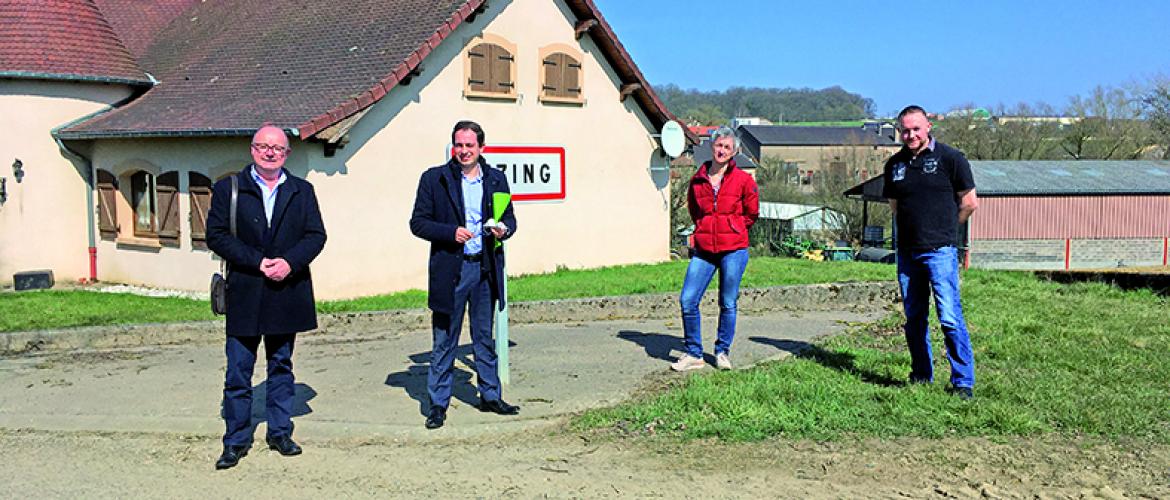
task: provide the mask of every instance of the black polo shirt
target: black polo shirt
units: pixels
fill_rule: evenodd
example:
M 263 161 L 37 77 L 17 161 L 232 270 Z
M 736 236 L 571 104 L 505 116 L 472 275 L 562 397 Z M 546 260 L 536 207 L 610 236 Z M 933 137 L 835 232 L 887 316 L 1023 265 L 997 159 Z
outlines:
M 917 158 L 905 147 L 887 161 L 884 170 L 883 197 L 897 201 L 896 219 L 898 248 L 914 250 L 927 250 L 956 245 L 960 199 L 958 193 L 976 188 L 969 163 L 963 154 L 958 150 L 931 138 L 930 145 Z

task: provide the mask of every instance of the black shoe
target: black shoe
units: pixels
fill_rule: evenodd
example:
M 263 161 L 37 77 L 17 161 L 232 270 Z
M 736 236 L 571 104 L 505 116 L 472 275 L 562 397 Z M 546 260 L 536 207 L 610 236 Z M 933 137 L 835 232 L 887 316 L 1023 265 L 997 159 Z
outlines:
M 974 399 L 973 390 L 969 387 L 954 387 L 949 391 L 955 395 L 961 400 L 968 401 Z
M 241 445 L 239 446 L 225 445 L 222 453 L 215 463 L 215 469 L 220 470 L 227 469 L 236 466 L 241 458 L 247 455 L 251 445 Z
M 517 415 L 520 410 L 520 406 L 511 405 L 505 402 L 501 399 L 488 401 L 481 399 L 479 410 L 482 412 L 490 412 L 502 415 Z
M 908 383 L 911 385 L 929 385 L 932 383 L 929 378 L 919 377 L 911 375 L 909 378 Z
M 302 448 L 298 445 L 288 436 L 281 436 L 273 438 L 268 438 L 267 442 L 269 449 L 276 450 L 282 455 L 287 456 L 294 456 L 302 453 Z
M 436 406 L 431 408 L 430 412 L 425 422 L 425 427 L 428 429 L 436 429 L 441 427 L 444 425 L 446 417 L 446 408 L 442 407 Z

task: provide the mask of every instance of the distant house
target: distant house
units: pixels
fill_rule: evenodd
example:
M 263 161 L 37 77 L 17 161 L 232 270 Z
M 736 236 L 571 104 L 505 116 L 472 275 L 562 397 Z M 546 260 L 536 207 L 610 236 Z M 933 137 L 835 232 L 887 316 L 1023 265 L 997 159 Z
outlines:
M 971 161 L 981 206 L 960 233 L 962 241 L 956 243 L 967 248 L 969 266 L 1004 269 L 1068 269 L 1128 266 L 1166 266 L 1170 246 L 1170 161 Z M 846 191 L 845 195 L 869 202 L 886 202 L 881 196 L 883 177 L 877 176 Z
M 460 119 L 476 119 L 486 130 L 485 160 L 508 174 L 515 197 L 518 232 L 509 242 L 509 272 L 522 273 L 668 260 L 668 160 L 656 138 L 664 123 L 673 119 L 591 0 L 354 0 L 343 2 L 277 0 L 204 1 L 196 0 L 0 0 L 0 196 L 0 285 L 19 270 L 52 269 L 59 281 L 87 279 L 202 291 L 219 264 L 204 243 L 211 184 L 249 164 L 249 137 L 264 121 L 276 124 L 290 137 L 292 150 L 285 167 L 314 184 L 330 239 L 312 268 L 319 298 L 341 298 L 426 287 L 428 244 L 411 235 L 408 222 L 420 173 L 447 160 L 452 125 Z
M 761 163 L 769 159 L 779 160 L 789 170 L 796 181 L 804 185 L 811 185 L 821 176 L 834 176 L 845 179 L 863 180 L 876 174 L 886 159 L 898 150 L 901 146 L 891 125 L 873 123 L 858 127 L 745 125 L 737 128 L 746 153 Z

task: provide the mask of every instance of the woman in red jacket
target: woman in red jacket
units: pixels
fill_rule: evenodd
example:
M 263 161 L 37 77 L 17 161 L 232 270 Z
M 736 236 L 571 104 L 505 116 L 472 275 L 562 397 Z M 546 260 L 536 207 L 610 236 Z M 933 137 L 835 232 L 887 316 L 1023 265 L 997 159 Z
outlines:
M 688 192 L 688 208 L 695 225 L 693 236 L 694 250 L 681 291 L 680 300 L 686 352 L 671 367 L 676 372 L 704 368 L 699 303 L 715 272 L 719 271 L 719 302 L 720 310 L 715 348 L 716 366 L 720 369 L 731 369 L 729 350 L 734 336 L 737 311 L 736 306 L 741 278 L 748 262 L 749 230 L 759 216 L 758 189 L 753 177 L 737 167 L 733 158 L 740 148 L 738 139 L 730 128 L 721 127 L 711 135 L 713 159 L 703 164 L 690 181 Z

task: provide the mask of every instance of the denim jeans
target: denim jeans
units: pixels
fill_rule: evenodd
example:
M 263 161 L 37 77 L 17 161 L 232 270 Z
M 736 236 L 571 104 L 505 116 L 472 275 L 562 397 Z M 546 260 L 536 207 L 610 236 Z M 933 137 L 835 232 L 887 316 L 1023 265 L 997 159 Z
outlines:
M 492 330 L 494 314 L 489 280 L 482 271 L 480 262 L 462 262 L 459 281 L 454 292 L 454 315 L 432 313 L 433 350 L 431 354 L 427 388 L 431 406 L 447 408 L 452 392 L 454 356 L 461 333 L 465 307 L 467 309 L 475 368 L 480 396 L 485 401 L 492 401 L 501 399 L 500 383 L 497 371 L 497 358 Z
M 267 427 L 266 436 L 270 439 L 291 435 L 292 430 L 291 417 L 295 389 L 291 358 L 296 334 L 281 335 L 245 336 L 227 336 L 225 347 L 227 362 L 223 395 L 222 412 L 226 427 L 222 442 L 226 445 L 240 446 L 252 443 L 252 379 L 259 343 L 263 340 L 267 357 L 267 376 L 265 384 Z
M 929 300 L 932 290 L 940 324 L 944 334 L 947 356 L 951 366 L 951 384 L 955 387 L 973 387 L 975 382 L 973 353 L 961 306 L 958 270 L 957 249 L 951 245 L 934 250 L 922 251 L 900 250 L 897 255 L 897 269 L 906 318 L 904 330 L 911 357 L 911 381 L 933 382 L 932 354 L 928 321 Z
M 719 273 L 719 304 L 720 310 L 715 347 L 715 354 L 728 353 L 735 334 L 737 311 L 737 301 L 741 279 L 748 263 L 748 249 L 738 250 L 714 254 L 697 251 L 690 260 L 680 296 L 681 313 L 684 331 L 684 344 L 687 354 L 702 360 L 701 317 L 698 305 L 717 269 Z

